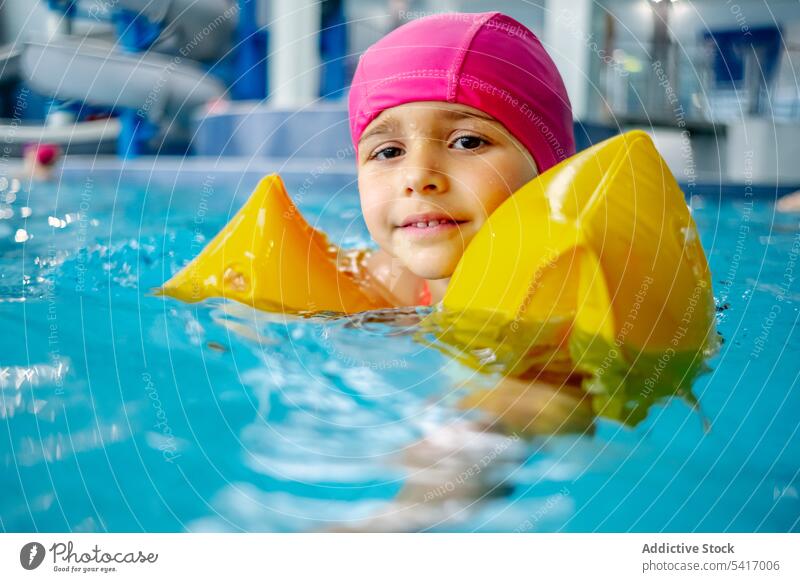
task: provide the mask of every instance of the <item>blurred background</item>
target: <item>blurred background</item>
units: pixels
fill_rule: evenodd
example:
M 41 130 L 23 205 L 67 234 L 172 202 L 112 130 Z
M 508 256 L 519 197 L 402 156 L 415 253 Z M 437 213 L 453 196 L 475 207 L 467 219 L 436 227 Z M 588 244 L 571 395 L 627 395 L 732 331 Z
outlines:
M 540 37 L 564 75 L 574 110 L 577 142 L 582 148 L 624 130 L 641 127 L 651 134 L 679 180 L 686 188 L 744 183 L 788 190 L 800 184 L 800 164 L 793 163 L 800 121 L 800 87 L 794 62 L 800 55 L 800 6 L 795 0 L 578 0 L 572 1 L 392 0 L 6 0 L 0 4 L 0 140 L 4 146 L 3 164 L 13 164 L 28 143 L 53 143 L 67 156 L 62 170 L 78 169 L 101 154 L 108 164 L 155 156 L 187 156 L 256 165 L 274 160 L 351 160 L 345 96 L 359 54 L 385 33 L 409 20 L 437 12 L 500 10 L 518 19 Z

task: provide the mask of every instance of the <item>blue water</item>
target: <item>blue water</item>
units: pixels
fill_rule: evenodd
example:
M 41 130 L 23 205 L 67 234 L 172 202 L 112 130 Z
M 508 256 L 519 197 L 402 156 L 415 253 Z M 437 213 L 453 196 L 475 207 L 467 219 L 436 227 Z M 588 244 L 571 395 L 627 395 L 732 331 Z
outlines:
M 212 180 L 179 188 L 88 178 L 26 189 L 4 182 L 0 199 L 0 527 L 4 531 L 334 531 L 350 529 L 457 531 L 800 531 L 800 422 L 798 311 L 798 219 L 774 215 L 770 200 L 696 198 L 695 215 L 711 264 L 724 346 L 694 387 L 700 410 L 677 398 L 652 406 L 645 421 L 634 427 L 596 418 L 591 431 L 521 438 L 477 430 L 474 415 L 459 408 L 456 385 L 472 372 L 413 339 L 422 309 L 337 320 L 283 318 L 215 300 L 192 306 L 148 293 L 200 250 L 245 198 L 254 184 Z M 299 205 L 308 218 L 344 246 L 363 246 L 368 240 L 352 185 L 337 191 L 307 193 Z M 488 380 L 473 376 L 474 386 Z

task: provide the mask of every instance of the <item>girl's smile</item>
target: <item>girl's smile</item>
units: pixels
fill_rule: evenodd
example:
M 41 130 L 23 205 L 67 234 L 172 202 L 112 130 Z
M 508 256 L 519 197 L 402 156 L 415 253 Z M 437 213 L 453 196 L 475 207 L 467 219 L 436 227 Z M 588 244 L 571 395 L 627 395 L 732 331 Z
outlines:
M 441 236 L 451 236 L 453 233 L 460 232 L 459 226 L 469 222 L 469 220 L 457 219 L 443 212 L 431 212 L 408 216 L 397 228 L 401 230 L 405 236 L 416 237 L 421 240 L 427 240 L 434 239 Z

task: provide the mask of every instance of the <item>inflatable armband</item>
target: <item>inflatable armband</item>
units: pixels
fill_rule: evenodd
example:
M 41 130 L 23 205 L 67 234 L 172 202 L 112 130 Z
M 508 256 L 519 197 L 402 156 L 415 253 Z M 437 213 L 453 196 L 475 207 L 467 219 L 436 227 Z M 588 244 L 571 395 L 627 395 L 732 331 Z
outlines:
M 262 310 L 287 312 L 330 311 L 350 313 L 386 307 L 385 301 L 368 293 L 353 275 L 339 265 L 340 250 L 330 243 L 325 235 L 309 226 L 290 199 L 279 176 L 271 175 L 262 179 L 246 203 L 195 259 L 165 283 L 158 292 L 188 302 L 195 302 L 211 297 L 228 298 Z
M 568 159 L 528 183 L 496 209 L 468 247 L 451 279 L 441 311 L 430 316 L 438 346 L 478 369 L 499 370 L 520 377 L 558 374 L 584 377 L 584 388 L 595 395 L 597 412 L 613 418 L 639 420 L 646 407 L 639 406 L 660 396 L 679 394 L 690 396 L 689 385 L 702 368 L 704 359 L 717 345 L 714 304 L 708 266 L 695 226 L 681 190 L 647 134 L 637 131 L 609 139 Z

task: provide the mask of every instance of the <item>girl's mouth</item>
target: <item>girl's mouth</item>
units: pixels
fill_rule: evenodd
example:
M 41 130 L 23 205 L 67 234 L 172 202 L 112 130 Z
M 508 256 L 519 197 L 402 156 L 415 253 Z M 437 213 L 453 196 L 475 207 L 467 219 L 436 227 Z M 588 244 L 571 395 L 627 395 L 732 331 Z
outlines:
M 459 225 L 466 223 L 468 221 L 459 221 L 448 219 L 435 219 L 431 220 L 413 222 L 405 226 L 397 227 L 404 233 L 415 238 L 424 238 L 433 237 L 447 233 L 454 232 L 458 230 Z
M 442 224 L 456 224 L 463 221 L 458 221 L 450 219 L 432 219 L 430 220 L 423 220 L 412 222 L 408 224 L 403 226 L 403 228 L 411 227 L 418 228 L 432 228 L 438 226 Z
M 442 212 L 427 212 L 423 214 L 411 214 L 403 219 L 398 228 L 408 228 L 410 227 L 422 229 L 427 228 L 435 228 L 443 224 L 450 224 L 454 225 L 468 222 L 465 220 L 460 220 Z

